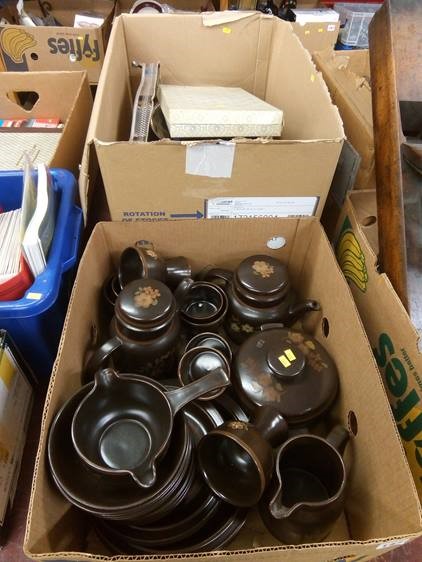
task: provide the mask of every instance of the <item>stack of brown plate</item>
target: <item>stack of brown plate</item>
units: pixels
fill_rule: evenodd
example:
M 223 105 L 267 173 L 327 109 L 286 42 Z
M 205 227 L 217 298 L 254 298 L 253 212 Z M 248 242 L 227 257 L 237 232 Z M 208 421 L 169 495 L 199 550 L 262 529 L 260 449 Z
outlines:
M 94 526 L 102 541 L 117 553 L 188 552 L 221 548 L 235 536 L 245 522 L 246 510 L 230 506 L 218 498 L 207 486 L 199 473 L 195 457 L 195 449 L 198 442 L 206 433 L 222 424 L 227 419 L 246 419 L 246 415 L 228 395 L 209 403 L 196 401 L 189 404 L 176 416 L 169 446 L 165 456 L 159 464 L 156 483 L 149 488 L 142 488 L 127 474 L 112 475 L 96 472 L 79 457 L 72 442 L 71 427 L 73 416 L 82 399 L 93 389 L 93 382 L 82 388 L 68 400 L 56 416 L 50 428 L 48 444 L 48 458 L 51 474 L 58 489 L 69 502 L 93 516 Z M 177 384 L 173 381 L 165 387 L 154 382 L 163 389 L 171 390 Z

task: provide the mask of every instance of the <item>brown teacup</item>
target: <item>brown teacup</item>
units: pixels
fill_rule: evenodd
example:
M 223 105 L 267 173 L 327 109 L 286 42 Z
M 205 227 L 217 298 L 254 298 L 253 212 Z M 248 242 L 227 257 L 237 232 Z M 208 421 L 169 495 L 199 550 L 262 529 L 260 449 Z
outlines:
M 230 421 L 213 430 L 203 437 L 198 446 L 198 458 L 201 471 L 207 483 L 215 494 L 230 504 L 241 507 L 251 507 L 257 504 L 270 480 L 274 465 L 272 446 L 278 445 L 284 438 L 287 433 L 287 423 L 275 407 L 266 406 L 258 409 L 258 414 L 254 424 L 241 421 Z

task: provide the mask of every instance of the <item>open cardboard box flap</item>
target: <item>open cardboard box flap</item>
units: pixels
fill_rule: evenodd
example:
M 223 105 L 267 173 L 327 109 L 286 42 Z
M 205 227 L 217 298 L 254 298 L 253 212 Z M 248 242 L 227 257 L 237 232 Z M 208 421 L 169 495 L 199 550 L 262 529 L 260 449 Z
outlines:
M 355 182 L 355 189 L 372 189 L 376 187 L 375 174 L 374 147 L 372 112 L 372 96 L 370 84 L 369 50 L 335 51 L 328 49 L 323 51 L 313 53 L 313 60 L 322 74 L 331 94 L 334 103 L 338 106 L 344 125 L 346 135 L 348 139 L 361 156 L 361 164 Z
M 353 236 L 357 256 L 365 275 L 357 281 L 349 267 L 343 266 L 358 309 L 382 375 L 387 393 L 397 425 L 416 484 L 421 501 L 422 499 L 422 358 L 420 348 L 420 337 L 386 274 L 377 272 L 378 241 L 376 215 L 376 195 L 374 190 L 352 192 L 346 203 L 338 222 L 336 237 L 337 258 L 342 263 L 343 238 Z
M 112 220 L 121 220 L 140 210 L 163 211 L 166 219 L 173 214 L 204 210 L 205 200 L 211 197 L 258 196 L 315 196 L 317 200 L 317 216 L 321 213 L 341 149 L 344 133 L 341 120 L 321 76 L 316 70 L 308 52 L 302 47 L 289 24 L 271 16 L 256 13 L 232 22 L 211 26 L 204 25 L 209 15 L 170 15 L 120 16 L 115 21 L 93 110 L 81 174 L 80 195 L 85 214 L 94 193 L 95 173 L 92 169 L 94 143 L 104 183 Z M 160 61 L 160 82 L 169 84 L 239 86 L 284 111 L 285 121 L 282 139 L 234 140 L 231 171 L 227 177 L 211 177 L 191 169 L 187 163 L 191 146 L 175 141 L 139 143 L 129 143 L 133 98 L 139 78 L 139 70 L 130 66 L 133 60 L 148 62 Z
M 353 462 L 350 474 L 350 488 L 345 514 L 325 543 L 297 546 L 280 545 L 265 529 L 253 510 L 245 527 L 227 550 L 212 553 L 171 555 L 169 558 L 205 560 L 261 561 L 320 562 L 337 559 L 366 560 L 412 539 L 421 533 L 421 508 L 369 343 L 365 335 L 349 290 L 319 222 L 314 219 L 240 219 L 233 221 L 167 221 L 159 223 L 99 223 L 94 230 L 80 264 L 45 405 L 40 442 L 36 463 L 24 547 L 26 554 L 35 560 L 116 561 L 167 560 L 168 556 L 111 556 L 91 534 L 86 535 L 90 525 L 83 513 L 72 507 L 59 495 L 49 477 L 45 455 L 49 425 L 57 410 L 80 387 L 80 375 L 92 336 L 99 327 L 100 292 L 103 281 L 117 264 L 118 256 L 123 248 L 141 238 L 152 240 L 157 251 L 165 256 L 185 254 L 191 261 L 195 272 L 210 263 L 233 268 L 242 258 L 255 253 L 270 253 L 287 263 L 292 280 L 300 295 L 318 299 L 322 305 L 322 311 L 311 313 L 304 326 L 325 346 L 336 362 L 341 380 L 341 390 L 331 418 L 348 426 L 351 410 L 356 414 L 358 430 L 350 445 L 346 462 Z M 283 243 L 283 238 L 287 242 L 280 250 L 270 250 L 267 244 Z

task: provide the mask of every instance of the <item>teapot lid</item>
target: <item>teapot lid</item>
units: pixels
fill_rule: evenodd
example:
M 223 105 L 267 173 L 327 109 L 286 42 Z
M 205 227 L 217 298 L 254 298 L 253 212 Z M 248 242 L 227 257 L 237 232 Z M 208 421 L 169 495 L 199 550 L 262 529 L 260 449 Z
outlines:
M 176 309 L 176 305 L 175 300 L 169 288 L 163 283 L 157 280 L 151 279 L 140 279 L 131 282 L 123 289 L 116 300 L 115 309 L 115 314 L 117 319 L 124 324 L 128 324 L 134 328 L 141 327 L 145 324 L 147 325 L 159 323 L 173 316 Z
M 338 373 L 334 362 L 323 346 L 308 334 L 283 328 L 269 328 L 253 335 L 241 345 L 236 356 L 234 374 L 241 394 L 252 407 L 261 406 L 270 404 L 277 407 L 289 424 L 294 425 L 306 423 L 316 418 L 329 408 L 335 398 L 338 388 Z
M 271 256 L 263 255 L 254 255 L 243 260 L 239 265 L 236 271 L 236 278 L 239 285 L 244 289 L 253 293 L 258 293 L 270 295 L 284 291 L 287 287 L 289 283 L 288 275 L 286 266 L 279 260 Z

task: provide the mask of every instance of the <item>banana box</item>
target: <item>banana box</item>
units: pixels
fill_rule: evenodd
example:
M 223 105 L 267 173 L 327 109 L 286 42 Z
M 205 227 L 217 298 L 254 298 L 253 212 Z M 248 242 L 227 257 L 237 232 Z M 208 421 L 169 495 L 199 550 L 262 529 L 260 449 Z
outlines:
M 60 0 L 51 0 L 47 3 L 28 0 L 25 4 L 25 12 L 38 22 L 47 13 L 56 25 L 21 25 L 18 13 L 10 3 L 0 9 L 0 69 L 17 72 L 28 71 L 77 71 L 86 70 L 91 84 L 98 84 L 114 13 L 114 0 L 77 0 L 71 3 Z M 93 14 L 101 25 L 80 26 L 76 18 L 85 13 Z
M 377 271 L 378 240 L 377 235 L 376 200 L 375 190 L 353 192 L 346 201 L 338 223 L 334 243 L 337 260 L 348 282 L 364 326 L 383 379 L 393 413 L 415 481 L 420 499 L 422 500 L 422 356 L 418 347 L 419 335 L 386 275 Z
M 12 505 L 17 485 L 33 400 L 33 375 L 5 330 L 0 330 L 0 543 L 3 543 L 2 529 L 7 519 L 8 512 Z

